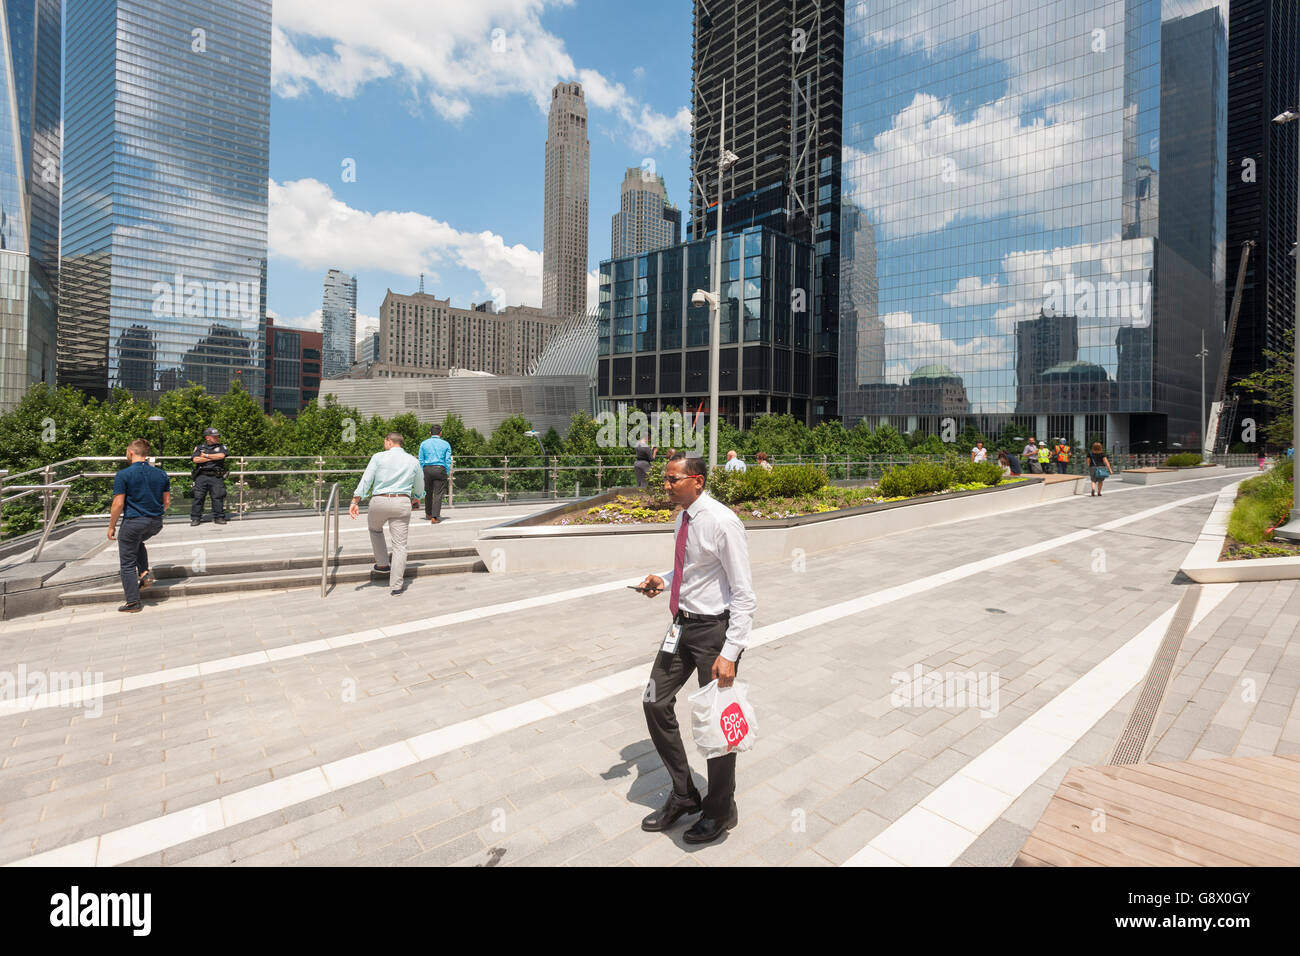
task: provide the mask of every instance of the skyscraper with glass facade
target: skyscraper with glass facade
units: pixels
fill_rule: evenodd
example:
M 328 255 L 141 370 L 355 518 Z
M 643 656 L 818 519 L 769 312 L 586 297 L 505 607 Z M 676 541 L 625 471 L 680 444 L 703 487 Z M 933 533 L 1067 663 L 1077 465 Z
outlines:
M 627 168 L 620 190 L 620 211 L 612 215 L 611 230 L 611 259 L 650 251 L 681 242 L 681 212 L 669 203 L 663 178 L 640 167 Z
M 1227 220 L 1227 301 L 1230 308 L 1242 242 L 1255 241 L 1247 267 L 1227 384 L 1233 393 L 1232 383 L 1268 366 L 1264 350 L 1279 351 L 1284 348 L 1284 332 L 1295 323 L 1296 260 L 1289 254 L 1297 236 L 1296 212 L 1300 182 L 1297 178 L 1297 154 L 1300 149 L 1300 124 L 1274 125 L 1271 118 L 1296 105 L 1300 79 L 1300 6 L 1291 0 L 1230 0 L 1231 33 L 1229 46 Z M 1235 419 L 1262 421 L 1272 413 L 1244 392 Z M 1241 428 L 1227 436 L 1231 444 L 1242 440 Z
M 1200 334 L 1210 352 L 1205 364 L 1211 388 L 1223 340 L 1228 0 L 905 0 L 850 5 L 845 30 L 843 209 L 842 282 L 850 290 L 841 307 L 840 409 L 844 420 L 939 432 L 945 416 L 995 434 L 1012 421 L 1027 435 L 1142 447 L 1151 442 L 1200 447 Z
M 271 25 L 271 0 L 67 0 L 66 11 L 65 130 L 58 364 L 58 380 L 100 396 L 120 385 L 143 397 L 193 381 L 221 394 L 237 379 L 255 396 L 264 394 Z
M 645 254 L 601 262 L 597 332 L 597 399 L 634 405 L 649 413 L 668 409 L 708 413 L 710 308 L 692 303 L 693 291 L 712 289 L 714 239 L 701 239 Z M 719 360 L 719 417 L 743 429 L 756 417 L 767 414 L 789 414 L 808 422 L 811 406 L 812 309 L 792 307 L 798 301 L 797 290 L 812 288 L 814 247 L 766 226 L 750 226 L 737 235 L 724 235 Z
M 813 244 L 816 256 L 809 286 L 801 288 L 812 320 L 810 421 L 836 417 L 839 336 L 841 140 L 845 26 L 845 0 L 696 0 L 694 5 L 691 239 L 702 239 L 716 229 L 719 151 L 725 114 L 725 147 L 739 158 L 722 179 L 723 231 L 734 234 L 753 226 L 766 226 L 801 242 Z
M 357 279 L 336 269 L 330 269 L 324 280 L 322 311 L 323 354 L 323 374 L 327 378 L 346 374 L 356 361 L 356 319 Z
M 0 410 L 15 406 L 31 383 L 56 381 L 56 358 L 59 210 L 61 9 L 59 0 L 16 0 L 0 5 Z

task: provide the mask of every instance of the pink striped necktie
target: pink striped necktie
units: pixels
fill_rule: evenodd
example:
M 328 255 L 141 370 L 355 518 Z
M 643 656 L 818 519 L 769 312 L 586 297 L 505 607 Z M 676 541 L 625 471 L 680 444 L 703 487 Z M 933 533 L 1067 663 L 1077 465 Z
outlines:
M 681 524 L 676 538 L 673 573 L 669 606 L 670 612 L 675 619 L 678 612 L 680 591 L 685 559 L 685 555 L 690 517 L 688 511 L 683 511 Z

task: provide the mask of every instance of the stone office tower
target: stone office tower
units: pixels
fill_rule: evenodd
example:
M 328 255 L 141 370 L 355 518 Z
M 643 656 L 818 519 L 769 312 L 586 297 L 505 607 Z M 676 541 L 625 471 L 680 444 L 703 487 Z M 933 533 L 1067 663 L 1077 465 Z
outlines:
M 587 134 L 587 112 L 581 85 L 577 83 L 563 83 L 555 85 L 548 121 L 548 137 L 545 150 L 545 186 L 542 307 L 544 314 L 564 319 L 585 311 L 588 251 L 588 203 L 590 146 Z

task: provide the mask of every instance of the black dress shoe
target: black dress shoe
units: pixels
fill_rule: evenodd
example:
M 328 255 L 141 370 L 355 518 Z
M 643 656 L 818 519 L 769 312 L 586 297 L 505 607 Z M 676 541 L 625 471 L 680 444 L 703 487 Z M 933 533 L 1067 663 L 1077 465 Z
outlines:
M 738 813 L 734 804 L 726 820 L 719 820 L 705 816 L 700 818 L 694 825 L 685 832 L 683 838 L 687 843 L 696 844 L 703 844 L 713 842 L 738 824 Z
M 698 792 L 693 792 L 687 797 L 678 796 L 673 790 L 669 795 L 663 807 L 645 817 L 641 825 L 642 829 L 649 832 L 659 832 L 667 829 L 679 818 L 685 814 L 699 812 L 702 808 Z

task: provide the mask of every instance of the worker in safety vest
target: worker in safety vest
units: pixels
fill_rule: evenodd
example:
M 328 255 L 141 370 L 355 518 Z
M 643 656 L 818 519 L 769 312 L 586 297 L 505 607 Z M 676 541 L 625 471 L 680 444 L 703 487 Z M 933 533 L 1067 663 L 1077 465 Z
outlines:
M 1068 469 L 1070 446 L 1063 441 L 1059 441 L 1055 447 L 1057 470 L 1058 474 L 1065 474 Z
M 1051 451 L 1046 441 L 1038 446 L 1038 461 L 1042 471 L 1045 475 L 1050 472 Z

